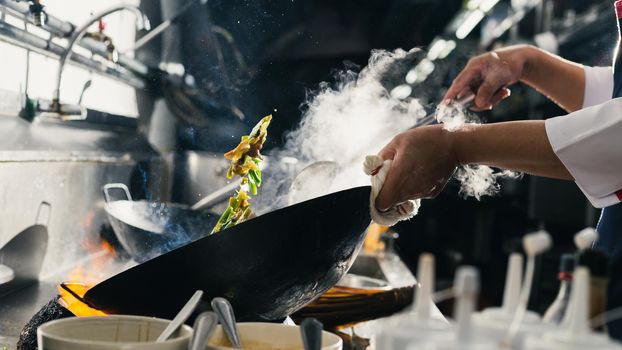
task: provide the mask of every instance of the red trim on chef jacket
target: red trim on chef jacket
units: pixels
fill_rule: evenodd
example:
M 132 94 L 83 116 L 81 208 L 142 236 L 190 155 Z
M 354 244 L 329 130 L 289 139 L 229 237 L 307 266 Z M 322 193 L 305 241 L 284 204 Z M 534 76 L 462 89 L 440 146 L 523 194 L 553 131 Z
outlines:
M 616 192 L 616 195 L 619 200 L 622 201 L 622 190 L 620 190 Z

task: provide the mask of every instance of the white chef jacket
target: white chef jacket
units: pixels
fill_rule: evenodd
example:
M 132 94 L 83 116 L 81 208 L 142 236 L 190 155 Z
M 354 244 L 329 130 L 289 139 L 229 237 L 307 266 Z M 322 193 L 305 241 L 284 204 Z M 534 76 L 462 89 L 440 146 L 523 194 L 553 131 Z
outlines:
M 596 208 L 601 208 L 622 202 L 622 98 L 611 99 L 613 88 L 613 76 L 611 67 L 585 67 L 585 75 L 586 81 L 584 95 L 583 109 L 566 115 L 549 119 L 545 122 L 546 132 L 550 143 L 554 151 L 573 177 L 578 186 Z

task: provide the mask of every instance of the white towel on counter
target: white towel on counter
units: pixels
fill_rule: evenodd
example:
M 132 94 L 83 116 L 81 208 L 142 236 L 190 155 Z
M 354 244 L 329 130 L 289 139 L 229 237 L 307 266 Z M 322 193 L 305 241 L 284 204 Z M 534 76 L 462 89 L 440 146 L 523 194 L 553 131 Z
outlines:
M 375 201 L 383 185 L 390 170 L 392 160 L 384 160 L 380 157 L 376 155 L 371 155 L 366 157 L 364 164 L 364 172 L 371 177 L 370 211 L 371 218 L 376 223 L 383 226 L 392 226 L 400 221 L 409 219 L 416 215 L 420 206 L 420 200 L 409 200 L 401 203 L 383 212 L 377 210 L 375 206 Z

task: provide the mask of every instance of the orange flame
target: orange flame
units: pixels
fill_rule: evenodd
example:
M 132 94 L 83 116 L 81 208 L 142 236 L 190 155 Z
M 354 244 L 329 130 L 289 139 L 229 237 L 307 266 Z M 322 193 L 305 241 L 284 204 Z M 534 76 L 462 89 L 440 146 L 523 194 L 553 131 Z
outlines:
M 84 317 L 87 316 L 105 316 L 106 314 L 102 311 L 91 308 L 59 285 L 58 288 L 61 298 L 59 300 L 62 306 L 66 308 L 76 316 Z M 92 286 L 87 285 L 80 283 L 65 283 L 65 286 L 80 297 L 82 298 Z
M 82 298 L 91 287 L 97 282 L 99 278 L 98 274 L 105 270 L 113 262 L 117 255 L 116 251 L 108 242 L 101 240 L 95 242 L 88 239 L 83 239 L 81 243 L 84 249 L 94 257 L 87 262 L 78 266 L 68 274 L 67 283 L 64 283 L 65 287 L 71 290 L 75 295 L 69 292 L 59 285 L 58 289 L 60 296 L 59 303 L 77 316 L 103 316 L 107 315 L 101 311 L 91 308 L 74 295 Z

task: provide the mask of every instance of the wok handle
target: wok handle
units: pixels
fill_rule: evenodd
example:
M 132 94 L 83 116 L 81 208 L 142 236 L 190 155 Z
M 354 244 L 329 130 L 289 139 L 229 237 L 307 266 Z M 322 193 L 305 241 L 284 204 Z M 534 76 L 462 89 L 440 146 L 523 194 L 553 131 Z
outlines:
M 125 184 L 121 183 L 110 183 L 112 184 L 107 184 L 102 187 L 102 190 L 104 197 L 106 203 L 110 202 L 110 193 L 109 193 L 111 189 L 116 189 L 121 190 L 123 191 L 125 195 L 127 200 L 132 201 L 132 197 L 128 188 Z
M 46 201 L 42 201 L 39 205 L 35 219 L 35 224 L 40 224 L 40 219 L 43 206 L 47 208 L 47 214 L 45 217 L 46 219 L 44 220 L 45 224 L 41 223 L 41 225 L 48 226 L 51 218 L 51 215 L 52 207 L 50 203 Z
M 68 286 L 66 282 L 61 282 L 60 285 L 61 288 L 66 291 L 76 299 L 87 306 L 92 309 L 99 310 L 98 308 L 89 302 L 82 296 L 81 296 L 74 291 Z

